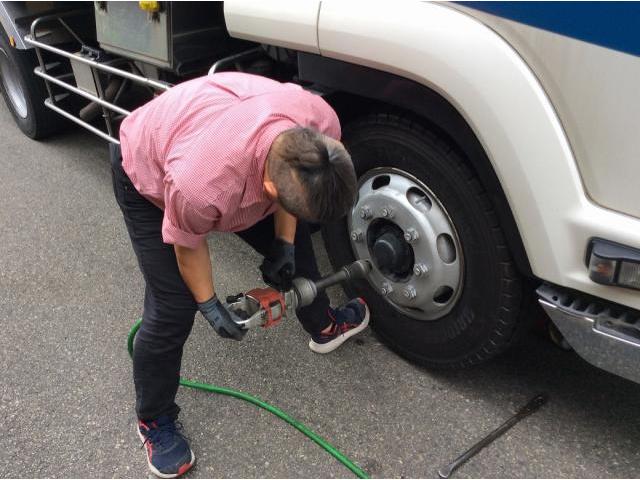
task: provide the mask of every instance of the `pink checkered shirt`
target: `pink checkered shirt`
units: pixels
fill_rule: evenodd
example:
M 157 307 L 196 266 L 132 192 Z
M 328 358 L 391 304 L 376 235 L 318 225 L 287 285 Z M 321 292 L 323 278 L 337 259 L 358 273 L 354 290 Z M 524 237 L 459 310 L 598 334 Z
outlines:
M 179 84 L 133 112 L 121 125 L 120 134 L 124 170 L 142 195 L 164 211 L 162 233 L 164 242 L 193 248 L 211 231 L 242 231 L 275 211 L 276 205 L 265 196 L 262 183 L 265 161 L 272 142 L 283 131 L 296 126 L 313 128 L 335 139 L 340 139 L 340 126 L 336 113 L 323 99 L 292 83 L 282 83 L 258 76 L 233 72 L 226 72 L 199 78 Z

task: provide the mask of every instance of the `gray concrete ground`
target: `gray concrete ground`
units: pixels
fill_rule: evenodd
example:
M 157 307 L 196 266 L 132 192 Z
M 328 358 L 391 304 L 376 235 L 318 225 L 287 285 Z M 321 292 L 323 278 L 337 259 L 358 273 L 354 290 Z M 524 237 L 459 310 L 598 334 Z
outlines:
M 4 477 L 148 477 L 144 456 L 134 432 L 133 395 L 130 362 L 125 349 L 126 334 L 141 310 L 142 283 L 119 211 L 112 196 L 106 144 L 88 134 L 76 130 L 39 144 L 21 135 L 4 106 L 0 110 L 0 372 L 0 475 Z M 539 391 L 549 391 L 550 403 L 540 412 L 522 423 L 459 470 L 458 477 L 640 477 L 640 386 L 593 368 L 572 354 L 561 352 L 539 336 L 529 334 L 518 349 L 485 366 L 458 372 L 431 372 L 412 365 L 389 351 L 370 332 L 329 356 L 316 356 L 306 347 L 307 337 L 297 324 L 285 324 L 269 331 L 252 332 L 241 344 L 220 340 L 199 316 L 186 349 L 183 370 L 186 376 L 252 393 L 280 407 L 319 432 L 375 477 L 432 477 L 444 465 Z M 181 389 L 182 419 L 199 460 L 190 477 L 349 477 L 351 473 L 299 433 L 268 414 L 238 400 Z M 233 236 L 220 235 L 210 239 L 220 292 L 233 292 L 259 285 L 258 257 Z

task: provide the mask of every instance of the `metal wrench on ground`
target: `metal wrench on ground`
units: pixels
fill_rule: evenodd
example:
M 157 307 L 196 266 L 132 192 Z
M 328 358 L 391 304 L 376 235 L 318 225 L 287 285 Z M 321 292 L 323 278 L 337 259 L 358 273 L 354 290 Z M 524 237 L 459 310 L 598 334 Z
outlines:
M 506 421 L 500 426 L 470 448 L 452 462 L 438 471 L 438 475 L 442 478 L 449 478 L 452 473 L 463 464 L 503 434 L 521 420 L 540 409 L 547 401 L 547 394 L 539 394 L 532 399 L 515 414 Z

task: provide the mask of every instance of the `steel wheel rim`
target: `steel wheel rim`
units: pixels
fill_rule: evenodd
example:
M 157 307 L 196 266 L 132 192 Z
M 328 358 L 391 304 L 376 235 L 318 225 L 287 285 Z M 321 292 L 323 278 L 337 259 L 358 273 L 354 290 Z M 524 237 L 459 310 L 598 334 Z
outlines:
M 16 114 L 23 119 L 27 117 L 28 113 L 27 103 L 22 86 L 12 66 L 6 51 L 0 47 L 0 74 L 6 92 Z
M 351 247 L 356 258 L 371 260 L 374 266 L 368 280 L 371 285 L 393 308 L 416 320 L 431 321 L 439 319 L 451 311 L 461 294 L 464 274 L 464 258 L 458 234 L 448 213 L 438 198 L 422 181 L 402 170 L 393 168 L 377 168 L 370 171 L 359 180 L 357 200 L 348 218 Z M 371 232 L 382 222 L 393 224 L 402 230 L 404 240 L 410 247 L 414 258 L 410 273 L 403 278 L 382 270 L 376 262 L 375 238 L 371 239 Z

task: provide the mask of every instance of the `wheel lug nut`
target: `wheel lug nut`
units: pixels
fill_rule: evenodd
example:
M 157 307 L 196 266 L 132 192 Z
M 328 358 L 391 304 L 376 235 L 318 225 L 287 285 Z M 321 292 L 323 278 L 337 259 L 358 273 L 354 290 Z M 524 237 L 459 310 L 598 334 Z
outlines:
M 381 287 L 381 291 L 382 295 L 386 296 L 392 293 L 393 291 L 393 287 L 388 282 L 384 282 Z
M 358 242 L 362 241 L 363 237 L 363 232 L 359 229 L 352 231 L 350 237 L 351 235 L 351 240 L 355 242 Z
M 410 285 L 406 287 L 403 291 L 403 293 L 404 297 L 410 300 L 414 299 L 417 295 L 417 293 L 414 287 Z
M 362 206 L 360 210 L 360 218 L 366 220 L 370 219 L 372 215 L 371 210 L 368 206 Z
M 420 277 L 418 276 L 426 275 L 428 272 L 428 267 L 424 264 L 416 264 L 414 267 L 413 271 L 414 275 Z
M 381 213 L 382 217 L 389 218 L 393 218 L 394 214 L 394 212 L 393 208 L 389 206 L 386 206 L 381 209 Z
M 419 238 L 419 234 L 418 231 L 413 228 L 408 228 L 404 234 L 404 239 L 409 243 L 411 243 L 415 241 Z

